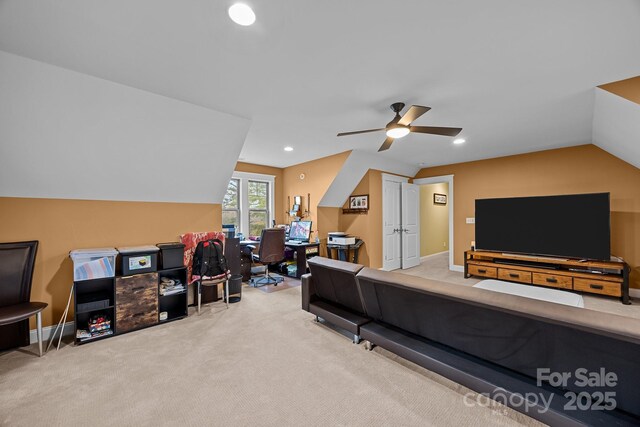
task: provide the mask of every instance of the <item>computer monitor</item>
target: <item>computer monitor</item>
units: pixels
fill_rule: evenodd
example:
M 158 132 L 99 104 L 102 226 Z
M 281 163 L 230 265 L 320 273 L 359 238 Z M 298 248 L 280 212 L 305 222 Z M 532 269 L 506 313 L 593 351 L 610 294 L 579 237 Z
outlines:
M 309 242 L 312 225 L 312 221 L 292 221 L 290 225 L 289 236 L 289 240 L 299 241 L 304 242 Z

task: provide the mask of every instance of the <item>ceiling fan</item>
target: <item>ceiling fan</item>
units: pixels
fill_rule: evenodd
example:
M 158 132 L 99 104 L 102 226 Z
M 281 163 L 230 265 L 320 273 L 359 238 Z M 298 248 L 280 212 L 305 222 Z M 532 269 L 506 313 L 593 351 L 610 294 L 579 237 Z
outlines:
M 384 151 L 389 149 L 395 139 L 401 138 L 411 133 L 420 133 L 447 136 L 456 136 L 461 132 L 462 128 L 441 127 L 417 126 L 412 126 L 410 124 L 432 108 L 418 105 L 413 105 L 400 117 L 400 113 L 406 104 L 400 102 L 396 102 L 389 107 L 395 112 L 395 117 L 387 124 L 385 128 L 372 129 L 360 131 L 338 133 L 337 136 L 343 136 L 381 131 L 386 131 L 387 137 L 378 151 Z

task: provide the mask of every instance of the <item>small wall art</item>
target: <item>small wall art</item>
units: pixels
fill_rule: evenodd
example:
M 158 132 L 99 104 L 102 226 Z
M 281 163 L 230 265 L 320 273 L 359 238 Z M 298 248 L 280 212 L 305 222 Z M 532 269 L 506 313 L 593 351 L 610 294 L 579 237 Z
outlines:
M 447 195 L 442 194 L 434 193 L 434 198 L 433 203 L 435 204 L 446 205 L 447 203 Z
M 369 195 L 353 195 L 355 196 L 350 196 L 349 203 L 349 208 L 355 210 L 368 210 L 369 208 Z

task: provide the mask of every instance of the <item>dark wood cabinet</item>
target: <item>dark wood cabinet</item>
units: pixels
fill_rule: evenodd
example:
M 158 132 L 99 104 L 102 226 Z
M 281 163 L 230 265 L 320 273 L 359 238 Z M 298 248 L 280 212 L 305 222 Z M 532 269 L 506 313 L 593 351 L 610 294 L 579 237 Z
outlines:
M 115 332 L 119 334 L 152 325 L 158 322 L 158 272 L 150 273 L 129 276 L 117 277 L 115 281 L 116 295 L 116 322 L 117 328 Z
M 240 240 L 237 238 L 226 238 L 224 244 L 224 252 L 225 258 L 227 262 L 227 266 L 231 274 L 241 274 L 241 253 Z
M 307 272 L 307 259 L 314 257 L 319 255 L 320 243 L 303 243 L 295 244 L 288 241 L 285 245 L 285 250 L 284 259 L 282 265 L 276 265 L 271 268 L 278 273 L 291 277 L 299 278 Z M 243 277 L 243 281 L 248 281 L 251 277 L 251 264 L 252 266 L 251 252 L 246 246 L 256 247 L 255 251 L 259 251 L 260 241 L 242 241 L 240 247 L 244 247 L 241 251 L 241 273 Z M 295 268 L 289 269 L 288 266 L 295 266 Z
M 74 296 L 76 344 L 82 344 L 166 322 L 183 318 L 188 315 L 187 296 L 187 274 L 185 266 L 151 273 L 94 279 L 74 282 Z M 78 337 L 78 330 L 87 330 L 89 321 L 97 315 L 103 315 L 111 321 L 111 326 L 109 334 L 94 337 L 82 338 Z M 184 291 L 176 292 L 166 295 L 160 295 L 160 283 L 164 277 L 182 283 L 185 287 Z M 160 320 L 160 313 L 167 317 Z

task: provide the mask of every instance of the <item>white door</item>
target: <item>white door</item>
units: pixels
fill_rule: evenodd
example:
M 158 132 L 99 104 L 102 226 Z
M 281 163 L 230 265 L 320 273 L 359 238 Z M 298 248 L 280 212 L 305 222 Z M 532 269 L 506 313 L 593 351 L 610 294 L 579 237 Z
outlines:
M 420 264 L 420 191 L 419 186 L 414 184 L 402 183 L 401 210 L 402 236 L 402 269 L 414 267 Z
M 383 269 L 388 271 L 401 268 L 402 263 L 401 250 L 401 182 L 388 179 L 383 179 Z

